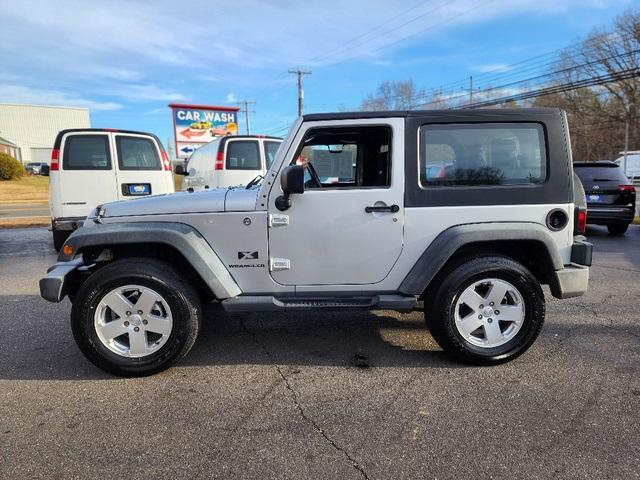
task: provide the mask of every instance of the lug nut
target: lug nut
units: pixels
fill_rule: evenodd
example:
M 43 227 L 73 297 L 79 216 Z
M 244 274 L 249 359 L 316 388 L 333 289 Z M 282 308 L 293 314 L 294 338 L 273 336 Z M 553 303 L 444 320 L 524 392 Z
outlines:
M 487 323 L 492 323 L 493 319 L 491 318 L 490 317 L 487 321 L 489 322 Z
M 484 317 L 482 315 L 478 315 L 478 319 L 482 319 Z
M 131 314 L 130 310 L 129 312 L 128 310 L 126 313 L 127 316 L 130 316 Z
M 490 302 L 490 306 L 494 306 L 494 302 Z
M 144 313 L 143 312 L 142 310 L 138 310 L 138 312 L 136 312 L 140 315 Z
M 140 328 L 139 330 L 139 327 L 134 327 L 134 331 L 137 332 L 139 332 Z
M 484 306 L 485 305 L 481 304 L 479 306 L 480 309 L 484 308 Z
M 500 312 L 499 310 L 495 310 L 495 312 L 494 312 L 497 316 L 498 314 L 499 316 Z
M 125 327 L 128 327 L 129 326 L 129 322 L 127 321 L 125 321 L 124 324 Z
M 148 320 L 145 319 L 142 321 L 144 325 L 147 325 L 148 324 Z

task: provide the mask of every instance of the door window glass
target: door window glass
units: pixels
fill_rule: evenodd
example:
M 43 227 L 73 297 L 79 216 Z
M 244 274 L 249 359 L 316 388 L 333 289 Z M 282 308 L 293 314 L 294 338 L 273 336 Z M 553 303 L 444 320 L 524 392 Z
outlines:
M 274 161 L 276 154 L 282 142 L 269 141 L 265 141 L 264 143 L 266 159 L 266 168 L 269 169 Z
M 75 135 L 67 137 L 65 143 L 63 157 L 63 170 L 111 170 L 111 165 L 109 151 L 108 137 L 105 135 Z
M 155 143 L 151 139 L 136 137 L 116 136 L 116 144 L 118 155 L 118 162 L 120 170 L 161 170 L 161 165 Z
M 387 126 L 354 126 L 350 127 L 312 129 L 307 132 L 302 144 L 299 148 L 293 162 L 307 167 L 305 174 L 305 188 L 341 188 L 386 187 L 390 186 L 391 130 Z M 314 171 L 321 185 L 313 177 Z
M 420 182 L 423 187 L 434 186 L 467 186 L 537 184 L 545 181 L 547 164 L 543 128 L 537 124 L 493 124 L 444 125 L 427 125 L 420 128 Z
M 230 170 L 261 170 L 261 165 L 258 141 L 235 140 L 227 142 L 226 164 L 226 168 Z

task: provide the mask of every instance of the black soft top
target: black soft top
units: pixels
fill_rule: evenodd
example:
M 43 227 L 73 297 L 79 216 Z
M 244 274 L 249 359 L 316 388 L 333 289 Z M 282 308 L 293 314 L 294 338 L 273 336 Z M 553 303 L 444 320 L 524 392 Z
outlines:
M 544 115 L 557 115 L 561 109 L 553 108 L 495 108 L 493 109 L 465 109 L 443 110 L 410 110 L 376 111 L 340 112 L 307 114 L 303 115 L 303 121 L 317 121 L 334 120 L 405 117 L 439 116 L 445 118 L 449 117 L 454 118 L 467 117 L 471 118 L 496 117 L 503 116 L 512 118 L 515 116 L 521 116 L 527 118 L 533 115 L 537 116 Z

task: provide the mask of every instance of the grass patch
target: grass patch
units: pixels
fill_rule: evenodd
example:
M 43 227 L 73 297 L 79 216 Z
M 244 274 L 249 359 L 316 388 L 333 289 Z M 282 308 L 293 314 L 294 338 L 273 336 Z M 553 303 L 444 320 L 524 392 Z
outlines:
M 640 225 L 640 216 L 636 216 L 633 222 L 633 224 Z
M 183 175 L 179 175 L 173 174 L 173 180 L 175 191 L 178 192 L 182 190 L 182 188 L 184 177 Z
M 29 175 L 22 178 L 13 180 L 0 180 L 0 202 L 5 203 L 48 203 L 49 177 L 37 175 Z

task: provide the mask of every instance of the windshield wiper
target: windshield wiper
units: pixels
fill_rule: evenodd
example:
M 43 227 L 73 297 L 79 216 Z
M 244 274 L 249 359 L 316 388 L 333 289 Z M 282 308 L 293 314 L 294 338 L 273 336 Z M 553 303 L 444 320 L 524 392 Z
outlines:
M 246 187 L 244 188 L 249 189 L 256 185 L 264 178 L 263 175 L 258 175 L 250 181 L 246 186 Z

